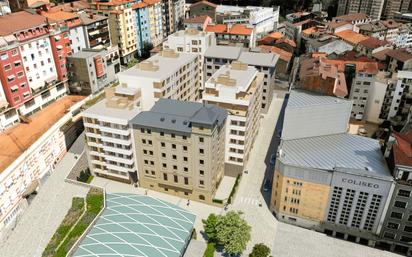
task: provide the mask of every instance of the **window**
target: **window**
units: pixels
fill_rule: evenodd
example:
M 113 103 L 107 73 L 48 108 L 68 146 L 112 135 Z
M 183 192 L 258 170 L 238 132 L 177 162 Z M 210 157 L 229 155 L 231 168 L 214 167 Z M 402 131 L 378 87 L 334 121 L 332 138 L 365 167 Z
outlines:
M 188 168 L 186 167 L 184 167 L 184 172 L 188 172 Z
M 163 142 L 161 142 L 161 147 L 165 148 L 163 147 L 165 147 L 165 143 Z
M 204 138 L 203 137 L 199 137 L 199 142 L 203 143 L 204 142 Z
M 172 155 L 172 157 L 175 161 L 177 158 L 177 156 L 176 155 Z
M 173 169 L 176 170 L 177 170 L 177 165 L 173 165 Z
M 172 144 L 172 149 L 176 149 L 176 145 L 174 144 Z
M 183 151 L 187 151 L 188 147 L 187 149 L 187 146 L 183 146 Z
M 410 195 L 410 191 L 399 189 L 398 194 L 398 196 L 409 197 Z
M 201 200 L 205 200 L 205 196 L 203 195 L 199 195 L 199 199 Z
M 398 219 L 402 219 L 403 215 L 402 213 L 394 212 L 392 212 L 390 216 L 392 218 Z
M 184 184 L 187 185 L 189 184 L 188 178 L 186 177 L 184 177 Z
M 166 158 L 166 153 L 162 153 L 162 158 Z
M 388 223 L 387 227 L 393 229 L 398 229 L 399 228 L 399 224 L 398 223 L 388 222 Z
M 407 204 L 406 203 L 406 202 L 399 201 L 395 201 L 394 206 L 396 207 L 405 209 Z
M 174 182 L 177 183 L 178 183 L 178 176 L 176 175 L 174 175 Z
M 168 177 L 166 173 L 163 174 L 163 178 L 166 182 L 168 179 Z
M 172 133 L 171 136 L 173 138 L 175 138 L 175 134 Z
M 200 154 L 204 154 L 204 149 L 200 148 L 199 151 Z
M 183 161 L 186 162 L 188 161 L 188 158 L 187 157 L 183 157 Z
M 405 226 L 404 229 L 405 232 L 412 232 L 412 226 Z
M 204 160 L 199 160 L 199 163 L 200 165 L 204 165 Z
M 164 132 L 160 132 L 160 136 L 164 136 Z
M 390 232 L 385 232 L 384 235 L 384 237 L 390 239 L 394 239 L 395 238 L 395 234 Z
M 204 174 L 204 170 L 199 170 L 199 173 L 202 177 Z
M 199 180 L 199 183 L 200 185 L 204 185 L 204 180 Z

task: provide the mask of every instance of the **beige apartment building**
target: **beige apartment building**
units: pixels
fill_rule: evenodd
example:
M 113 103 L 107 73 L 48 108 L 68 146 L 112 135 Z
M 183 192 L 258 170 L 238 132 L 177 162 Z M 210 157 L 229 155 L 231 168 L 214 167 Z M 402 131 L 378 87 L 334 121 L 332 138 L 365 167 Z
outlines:
M 228 114 L 226 129 L 225 158 L 225 173 L 229 175 L 234 176 L 242 172 L 249 158 L 250 151 L 253 145 L 260 123 L 262 92 L 264 77 L 263 73 L 261 73 L 254 67 L 234 60 L 231 65 L 227 64 L 223 66 L 212 75 L 205 84 L 205 91 L 203 94 L 203 99 L 204 103 L 216 105 L 227 110 Z
M 197 54 L 189 53 L 178 53 L 170 49 L 166 49 L 133 67 L 125 71 L 118 74 L 118 79 L 121 84 L 131 88 L 140 88 L 142 95 L 141 104 L 143 110 L 149 110 L 159 98 L 164 98 L 186 101 L 198 101 L 200 97 L 200 90 L 201 84 L 199 78 L 200 74 L 199 59 L 200 58 Z
M 137 29 L 135 19 L 134 17 L 135 13 L 131 6 L 131 1 L 109 1 L 107 2 L 91 2 L 90 7 L 94 13 L 108 17 L 110 31 L 110 35 L 112 44 L 118 45 L 122 63 L 124 64 L 128 62 L 133 56 L 137 49 L 136 37 Z
M 139 186 L 193 200 L 211 203 L 217 188 L 224 174 L 224 162 L 225 124 L 227 116 L 227 111 L 212 105 L 204 105 L 200 103 L 180 101 L 165 99 L 159 99 L 150 111 L 144 111 L 138 114 L 130 123 L 133 129 L 133 141 L 139 176 Z
M 107 97 L 86 110 L 82 113 L 85 130 L 86 140 L 86 151 L 88 158 L 90 169 L 93 175 L 129 183 L 137 183 L 137 173 L 133 155 L 131 132 L 129 124 L 130 120 L 136 116 L 141 111 L 140 104 L 141 93 L 139 89 L 122 87 L 114 88 L 107 88 L 105 92 Z

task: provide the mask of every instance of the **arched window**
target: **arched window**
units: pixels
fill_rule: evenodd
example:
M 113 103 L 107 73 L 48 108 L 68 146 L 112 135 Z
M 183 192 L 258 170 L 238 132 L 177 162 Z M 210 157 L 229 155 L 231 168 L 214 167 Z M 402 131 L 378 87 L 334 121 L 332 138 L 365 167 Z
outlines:
M 205 200 L 205 196 L 203 195 L 199 195 L 199 199 L 201 200 Z

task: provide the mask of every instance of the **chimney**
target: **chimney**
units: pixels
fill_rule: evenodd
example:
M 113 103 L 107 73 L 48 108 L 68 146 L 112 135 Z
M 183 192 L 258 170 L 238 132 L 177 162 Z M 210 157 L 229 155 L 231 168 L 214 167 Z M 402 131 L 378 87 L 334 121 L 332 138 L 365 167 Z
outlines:
M 70 2 L 70 7 L 74 7 L 74 3 L 72 2 Z
M 90 13 L 89 17 L 91 18 L 89 19 L 93 19 L 94 17 L 93 13 Z

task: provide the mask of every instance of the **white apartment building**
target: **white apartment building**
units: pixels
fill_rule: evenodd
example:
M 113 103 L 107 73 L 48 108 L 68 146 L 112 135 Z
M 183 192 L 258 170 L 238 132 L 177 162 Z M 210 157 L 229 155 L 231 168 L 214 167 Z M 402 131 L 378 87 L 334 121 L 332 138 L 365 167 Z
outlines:
M 266 34 L 273 31 L 277 29 L 277 25 L 279 20 L 279 7 L 275 7 L 247 6 L 246 7 L 226 5 L 218 5 L 216 8 L 216 20 L 218 23 L 229 24 L 248 24 L 254 27 L 255 34 L 260 35 Z
M 397 72 L 393 77 L 394 82 L 388 86 L 385 97 L 384 108 L 383 106 L 381 115 L 383 119 L 391 120 L 398 124 L 403 124 L 408 118 L 412 105 L 410 104 L 412 96 L 412 71 L 403 70 Z
M 45 82 L 51 82 L 57 79 L 57 74 L 54 59 L 50 42 L 48 35 L 43 37 L 39 37 L 20 45 L 20 49 L 23 60 L 23 64 L 26 74 L 29 85 L 31 89 L 35 92 L 39 91 L 45 86 Z
M 260 73 L 256 68 L 240 62 L 235 61 L 230 64 L 225 65 L 218 70 L 206 83 L 203 98 L 204 103 L 213 104 L 228 111 L 228 115 L 226 124 L 225 161 L 226 164 L 225 173 L 235 175 L 241 173 L 249 158 L 250 151 L 252 147 L 259 128 L 260 120 L 262 92 L 264 78 L 264 74 Z
M 266 113 L 269 107 L 272 100 L 274 87 L 275 83 L 275 78 L 276 72 L 275 72 L 278 59 L 279 59 L 279 55 L 271 53 L 244 52 L 245 51 L 240 54 L 239 61 L 246 64 L 253 66 L 260 72 L 264 74 L 264 77 L 262 93 L 262 99 L 261 104 L 262 112 Z
M 87 43 L 86 34 L 85 30 L 83 26 L 76 26 L 78 27 L 73 27 L 69 29 L 69 33 L 68 33 L 71 44 L 71 48 L 73 53 L 76 53 L 80 51 L 84 48 L 87 48 Z
M 398 35 L 396 37 L 393 42 L 398 48 L 408 48 L 412 46 L 412 25 L 409 23 L 405 24 L 403 24 L 399 29 Z
M 218 70 L 224 65 L 229 64 L 233 61 L 238 60 L 242 51 L 242 47 L 232 46 L 225 46 L 215 45 L 217 46 L 212 46 L 207 49 L 204 55 L 204 68 L 205 82 Z
M 140 103 L 143 110 L 149 110 L 159 98 L 166 98 L 185 101 L 198 101 L 201 87 L 199 77 L 200 72 L 199 61 L 199 55 L 190 53 L 178 53 L 170 49 L 166 49 L 160 53 L 153 56 L 131 68 L 118 74 L 118 78 L 121 85 L 132 88 L 138 88 L 141 90 L 142 98 Z
M 15 143 L 12 136 L 4 133 L 0 133 L 0 148 L 9 147 L 11 155 L 1 157 L 0 168 L 0 239 L 3 235 L 7 235 L 8 231 L 13 228 L 17 217 L 24 209 L 28 205 L 25 197 L 35 191 L 45 180 L 48 174 L 54 172 L 56 165 L 62 158 L 67 150 L 67 138 L 65 132 L 62 128 L 68 122 L 76 122 L 80 117 L 76 116 L 80 107 L 84 104 L 85 100 L 74 103 L 63 113 L 55 123 L 51 124 L 51 127 L 41 135 L 33 135 L 38 138 L 26 149 L 22 150 L 18 153 L 16 151 L 20 146 Z M 31 123 L 19 126 L 29 126 L 23 128 L 19 133 L 29 132 Z M 63 100 L 62 106 L 57 102 L 55 107 L 64 110 L 64 104 L 68 104 L 69 101 Z M 21 141 L 25 147 L 28 142 Z
M 86 139 L 86 150 L 88 158 L 90 170 L 94 175 L 130 183 L 137 183 L 137 168 L 134 162 L 131 129 L 128 122 L 137 115 L 141 111 L 140 106 L 140 90 L 135 88 L 127 88 L 119 85 L 119 87 L 106 89 L 106 98 L 84 111 L 82 115 L 84 123 Z
M 216 45 L 216 39 L 214 33 L 208 32 L 204 32 L 193 29 L 185 29 L 187 30 L 182 30 L 169 35 L 167 40 L 163 44 L 163 49 L 171 49 L 177 52 L 192 53 L 199 55 L 199 67 L 201 67 L 200 74 L 200 80 L 203 88 L 204 81 L 205 83 L 203 72 L 204 54 L 209 47 Z

